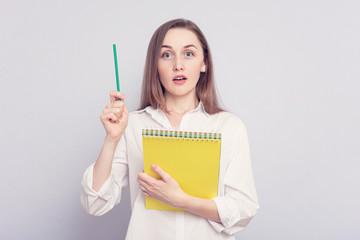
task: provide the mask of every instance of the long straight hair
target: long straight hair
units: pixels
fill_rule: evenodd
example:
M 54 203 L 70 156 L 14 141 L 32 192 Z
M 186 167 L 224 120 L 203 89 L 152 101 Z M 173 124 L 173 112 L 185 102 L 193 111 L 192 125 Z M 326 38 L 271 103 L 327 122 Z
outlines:
M 176 19 L 167 22 L 160 26 L 154 33 L 150 41 L 148 48 L 144 71 L 140 108 L 141 109 L 145 108 L 150 105 L 155 108 L 167 109 L 164 94 L 164 88 L 161 84 L 157 67 L 161 49 L 166 34 L 170 29 L 177 28 L 182 28 L 193 32 L 197 37 L 201 43 L 204 57 L 204 62 L 206 67 L 206 71 L 201 73 L 196 88 L 196 93 L 199 100 L 203 103 L 205 110 L 208 114 L 213 114 L 224 111 L 219 104 L 214 81 L 213 64 L 209 46 L 205 37 L 197 25 L 190 20 L 182 19 Z

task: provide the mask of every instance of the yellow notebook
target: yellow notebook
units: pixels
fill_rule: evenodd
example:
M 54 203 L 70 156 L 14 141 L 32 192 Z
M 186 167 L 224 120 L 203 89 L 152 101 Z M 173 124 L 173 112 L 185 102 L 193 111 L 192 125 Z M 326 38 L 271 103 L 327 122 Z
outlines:
M 163 130 L 143 129 L 142 134 L 144 162 L 144 171 L 149 175 L 157 178 L 161 178 L 151 169 L 152 164 L 156 164 L 160 167 L 177 181 L 184 192 L 192 196 L 210 199 L 217 196 L 221 145 L 221 133 L 191 132 Z M 147 209 L 153 209 L 173 211 L 183 211 L 185 210 L 175 208 L 150 197 L 146 197 L 145 202 Z

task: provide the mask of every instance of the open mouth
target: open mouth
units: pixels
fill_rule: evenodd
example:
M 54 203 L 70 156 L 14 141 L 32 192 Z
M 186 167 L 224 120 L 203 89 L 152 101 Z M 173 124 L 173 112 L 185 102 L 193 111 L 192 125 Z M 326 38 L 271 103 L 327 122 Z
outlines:
M 184 76 L 175 76 L 177 77 L 173 78 L 173 81 L 177 81 L 178 82 L 187 80 L 188 79 Z

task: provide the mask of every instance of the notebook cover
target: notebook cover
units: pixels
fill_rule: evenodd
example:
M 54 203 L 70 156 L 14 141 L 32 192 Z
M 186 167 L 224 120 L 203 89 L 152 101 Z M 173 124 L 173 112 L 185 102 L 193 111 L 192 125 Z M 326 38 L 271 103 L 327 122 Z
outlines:
M 201 133 L 174 131 L 168 131 L 144 129 L 142 137 L 143 142 L 144 170 L 148 175 L 161 179 L 151 168 L 152 164 L 156 164 L 160 167 L 177 181 L 184 192 L 192 196 L 210 199 L 217 196 L 221 145 L 221 134 L 207 133 Z M 145 197 L 146 208 L 151 209 L 174 211 L 185 211 L 182 209 L 175 208 L 160 201 L 149 197 Z

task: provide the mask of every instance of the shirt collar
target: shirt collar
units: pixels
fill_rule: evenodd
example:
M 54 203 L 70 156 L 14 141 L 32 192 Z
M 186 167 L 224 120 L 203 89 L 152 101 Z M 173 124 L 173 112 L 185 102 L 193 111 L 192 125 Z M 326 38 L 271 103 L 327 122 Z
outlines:
M 207 118 L 208 116 L 209 118 L 209 115 L 206 111 L 204 106 L 202 102 L 200 101 L 197 107 L 194 109 L 190 111 L 189 112 L 189 113 L 196 112 L 201 112 L 205 114 Z

